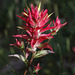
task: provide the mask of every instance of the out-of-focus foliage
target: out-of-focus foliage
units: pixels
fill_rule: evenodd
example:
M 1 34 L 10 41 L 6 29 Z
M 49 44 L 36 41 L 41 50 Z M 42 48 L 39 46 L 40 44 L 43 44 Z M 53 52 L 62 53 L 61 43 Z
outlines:
M 54 13 L 51 17 L 51 19 L 53 19 L 57 17 L 58 15 L 59 17 L 62 21 L 61 22 L 63 23 L 67 21 L 68 22 L 66 26 L 65 26 L 61 29 L 60 30 L 56 36 L 49 42 L 52 47 L 53 48 L 55 52 L 54 54 L 50 54 L 46 56 L 42 57 L 44 58 L 35 59 L 33 62 L 33 64 L 38 64 L 35 62 L 40 62 L 41 66 L 43 66 L 44 67 L 40 70 L 38 75 L 75 75 L 75 57 L 74 53 L 75 55 L 75 50 L 71 50 L 73 49 L 71 48 L 75 46 L 75 2 L 74 0 L 41 0 L 41 1 L 42 1 L 42 8 L 40 9 L 48 9 L 48 13 L 50 13 L 54 12 Z M 12 69 L 15 69 L 18 74 L 19 75 L 23 75 L 23 73 L 25 69 L 24 63 L 23 63 L 17 59 L 12 58 L 11 60 L 8 56 L 9 54 L 20 53 L 20 51 L 19 51 L 15 48 L 9 46 L 9 45 L 11 42 L 15 42 L 13 37 L 11 36 L 14 34 L 18 34 L 17 31 L 18 33 L 17 28 L 17 26 L 22 25 L 22 20 L 18 19 L 16 16 L 16 14 L 20 15 L 24 8 L 26 9 L 25 3 L 26 4 L 30 7 L 31 3 L 35 4 L 33 5 L 37 5 L 39 4 L 40 0 L 6 0 L 0 0 L 0 75 L 16 75 L 11 71 L 15 71 Z M 28 75 L 30 75 L 29 73 Z M 20 31 L 19 32 L 20 34 Z

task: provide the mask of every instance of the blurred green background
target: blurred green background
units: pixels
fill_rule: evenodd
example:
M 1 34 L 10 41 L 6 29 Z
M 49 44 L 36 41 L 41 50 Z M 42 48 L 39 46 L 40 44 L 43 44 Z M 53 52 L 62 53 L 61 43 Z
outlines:
M 61 23 L 63 23 L 67 21 L 68 22 L 66 26 L 65 26 L 59 31 L 57 35 L 55 35 L 53 39 L 49 42 L 53 49 L 55 53 L 54 54 L 50 54 L 41 58 L 35 59 L 33 63 L 36 64 L 39 62 L 40 62 L 40 64 L 43 68 L 39 71 L 38 75 L 75 75 L 75 47 L 74 49 L 75 45 L 75 0 L 41 0 L 42 1 L 42 5 L 41 9 L 48 9 L 48 13 L 54 12 L 55 13 L 51 16 L 51 20 L 55 19 L 58 15 L 61 20 Z M 17 34 L 18 32 L 17 27 L 18 25 L 22 25 L 22 20 L 21 20 L 16 17 L 17 13 L 19 16 L 25 7 L 26 10 L 25 2 L 30 8 L 31 3 L 35 4 L 33 5 L 38 5 L 40 1 L 40 0 L 0 0 L 0 75 L 15 75 L 15 73 L 11 71 L 13 71 L 13 68 L 17 73 L 17 75 L 23 75 L 23 73 L 25 69 L 24 63 L 16 58 L 9 58 L 8 55 L 16 53 L 20 53 L 19 52 L 16 48 L 12 47 L 9 46 L 10 43 L 14 43 L 15 41 L 15 40 L 12 36 L 13 34 Z M 28 75 L 30 75 L 29 73 Z

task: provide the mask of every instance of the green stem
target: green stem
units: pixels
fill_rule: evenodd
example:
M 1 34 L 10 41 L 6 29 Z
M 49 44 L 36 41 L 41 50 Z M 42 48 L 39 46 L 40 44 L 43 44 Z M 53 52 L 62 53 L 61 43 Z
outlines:
M 26 59 L 26 55 L 24 50 L 23 49 L 23 53 Z
M 26 67 L 28 64 L 28 60 L 26 59 L 26 55 L 24 50 L 23 49 L 23 53 L 25 57 L 25 61 Z
M 58 48 L 59 48 L 60 60 L 60 74 L 62 74 L 63 68 L 63 61 L 62 52 L 61 48 L 59 44 L 57 44 Z
M 29 68 L 30 75 L 34 75 L 30 67 Z
M 66 46 L 69 57 L 69 63 L 71 61 L 71 57 L 70 46 L 70 39 L 68 38 L 66 38 Z
M 34 58 L 33 54 L 32 57 L 29 63 L 28 64 L 28 65 L 24 73 L 24 75 L 26 75 L 28 70 L 31 65 L 32 62 Z

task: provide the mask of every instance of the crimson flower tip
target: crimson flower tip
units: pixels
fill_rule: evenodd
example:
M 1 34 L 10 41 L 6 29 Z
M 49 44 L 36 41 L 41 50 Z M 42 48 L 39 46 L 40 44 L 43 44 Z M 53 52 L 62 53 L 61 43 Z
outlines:
M 36 67 L 35 65 L 34 68 L 35 66 L 34 74 L 36 72 L 37 75 L 38 73 L 38 72 L 42 67 L 39 66 L 39 62 Z

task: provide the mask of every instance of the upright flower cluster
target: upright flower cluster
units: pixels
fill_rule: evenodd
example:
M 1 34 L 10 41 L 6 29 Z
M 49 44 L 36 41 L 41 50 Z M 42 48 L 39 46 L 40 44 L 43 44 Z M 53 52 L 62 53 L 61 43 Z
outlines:
M 28 14 L 24 8 L 24 12 L 21 13 L 25 16 L 21 16 L 17 15 L 19 18 L 25 21 L 24 25 L 21 27 L 20 28 L 25 30 L 29 35 L 21 35 L 23 34 L 19 35 L 14 35 L 14 37 L 19 37 L 25 39 L 30 43 L 31 47 L 32 50 L 35 51 L 36 51 L 37 47 L 38 49 L 41 43 L 42 42 L 47 39 L 52 38 L 53 38 L 52 33 L 52 32 L 48 34 L 46 34 L 42 33 L 48 30 L 56 28 L 54 27 L 56 26 L 50 27 L 51 23 L 49 24 L 45 24 L 50 20 L 49 17 L 47 8 L 44 12 L 44 10 L 40 11 L 40 8 L 39 10 L 37 6 L 34 8 L 33 4 L 31 4 L 31 12 L 29 8 L 28 9 Z M 46 43 L 44 43 L 46 48 L 47 46 L 45 45 L 48 45 L 48 48 L 52 50 L 51 46 Z
M 47 22 L 50 21 L 50 16 L 54 13 L 48 14 L 48 10 L 46 9 L 41 11 L 40 9 L 41 3 L 40 3 L 38 7 L 36 5 L 35 9 L 32 3 L 31 6 L 31 11 L 29 7 L 27 7 L 28 11 L 27 13 L 25 9 L 24 8 L 24 13 L 23 11 L 21 16 L 17 15 L 20 19 L 21 19 L 26 23 L 22 23 L 25 24 L 20 27 L 17 27 L 24 30 L 29 34 L 23 34 L 13 35 L 14 37 L 18 37 L 22 39 L 25 39 L 27 42 L 29 46 L 27 47 L 25 52 L 26 56 L 26 59 L 28 57 L 30 52 L 32 53 L 36 53 L 35 54 L 34 58 L 37 58 L 45 55 L 50 53 L 54 53 L 52 48 L 51 47 L 48 43 L 49 42 L 42 43 L 44 40 L 49 39 L 49 40 L 54 37 L 52 36 L 57 33 L 55 32 L 58 32 L 59 29 L 65 25 L 66 25 L 67 22 L 63 24 L 60 23 L 60 19 L 58 19 L 58 15 L 55 22 L 53 19 L 53 24 L 55 25 L 51 26 L 52 20 L 48 25 Z M 16 42 L 18 43 L 12 44 L 9 45 L 19 46 L 17 47 L 22 47 L 23 46 L 24 48 L 24 43 L 21 43 L 21 39 L 20 42 L 16 39 Z M 44 33 L 44 32 L 49 30 L 50 32 L 47 34 Z M 43 49 L 47 48 L 50 50 L 43 50 Z M 41 50 L 37 51 L 38 48 L 41 49 Z

